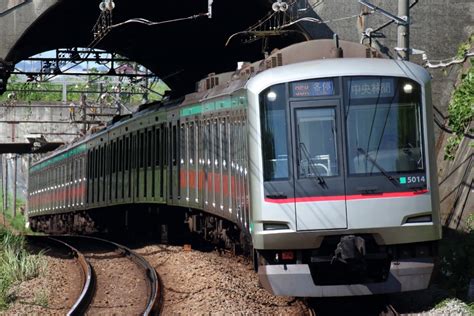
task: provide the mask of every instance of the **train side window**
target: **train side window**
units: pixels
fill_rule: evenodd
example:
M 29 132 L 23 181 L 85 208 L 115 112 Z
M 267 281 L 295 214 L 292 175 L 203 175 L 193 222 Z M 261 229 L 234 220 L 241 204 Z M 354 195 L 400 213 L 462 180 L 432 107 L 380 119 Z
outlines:
M 213 131 L 212 131 L 214 139 L 213 144 L 214 142 L 214 161 L 213 163 L 215 168 L 217 169 L 219 165 L 220 157 L 220 139 L 218 122 L 219 121 L 215 120 L 213 122 Z
M 161 159 L 160 151 L 161 153 L 162 148 L 160 148 L 161 144 L 161 130 L 158 126 L 155 130 L 155 164 L 156 166 L 160 166 L 161 164 L 160 157 Z
M 117 173 L 119 172 L 119 165 L 120 161 L 119 156 L 119 141 L 117 138 L 114 143 L 113 157 L 114 163 L 114 172 Z
M 116 165 L 116 161 L 114 156 L 112 156 L 110 160 L 111 165 L 110 168 L 111 173 L 115 173 Z M 111 149 L 112 155 L 115 153 L 116 145 L 115 141 L 112 141 L 111 145 Z
M 121 159 L 124 157 L 123 148 L 123 138 L 120 138 L 119 143 L 118 153 L 117 157 L 118 161 L 119 164 L 118 169 L 120 172 L 123 172 L 124 159 Z
M 125 160 L 124 167 L 125 171 L 127 171 L 129 170 L 130 160 L 130 149 L 129 147 L 130 139 L 128 136 L 125 140 Z
M 194 165 L 195 161 L 195 154 L 196 148 L 195 131 L 197 127 L 197 122 L 196 124 L 196 128 L 194 122 L 191 122 L 189 126 L 189 163 L 192 165 Z
M 93 178 L 95 179 L 97 175 L 97 166 L 96 161 L 97 151 L 96 149 L 92 149 L 92 154 L 91 169 L 91 178 Z
M 147 142 L 148 144 L 147 148 L 148 156 L 147 164 L 148 162 L 148 167 L 150 167 L 152 166 L 153 156 L 153 132 L 150 128 L 150 130 L 148 130 Z
M 127 197 L 130 198 L 131 196 L 131 168 L 132 164 L 131 149 L 131 140 L 132 135 L 131 134 L 127 137 L 126 142 L 126 159 L 125 166 L 128 173 L 128 193 Z
M 138 150 L 140 157 L 139 162 L 139 166 L 140 168 L 144 168 L 145 164 L 145 136 L 144 132 L 140 132 L 139 147 L 139 152 Z
M 97 179 L 99 179 L 102 175 L 102 162 L 101 164 L 102 158 L 102 147 L 100 146 L 97 150 L 97 161 L 96 159 L 97 167 Z
M 227 129 L 228 123 L 228 118 L 223 118 L 222 123 L 221 121 L 222 141 L 222 160 L 223 168 L 226 170 L 228 166 L 228 127 Z
M 74 158 L 70 160 L 69 169 L 69 173 L 68 182 L 73 182 L 73 181 L 75 178 L 75 172 L 77 172 L 77 171 L 75 167 L 75 162 Z
M 81 172 L 80 168 L 82 160 L 82 157 L 78 157 L 80 158 L 75 161 L 76 164 L 74 178 L 75 182 L 77 182 L 79 180 L 80 176 L 80 170 Z
M 185 165 L 186 159 L 186 154 L 188 151 L 189 146 L 187 137 L 188 135 L 188 125 L 183 123 L 182 125 L 181 123 L 180 134 L 180 163 L 181 165 Z
M 104 144 L 101 149 L 101 155 L 102 157 L 100 162 L 101 164 L 101 177 L 105 178 L 106 171 L 105 169 L 106 163 L 105 163 L 107 158 L 106 156 L 106 152 L 107 146 L 108 145 Z
M 175 124 L 172 128 L 172 165 L 175 166 L 176 166 L 177 160 L 177 145 L 176 147 L 177 141 L 177 128 Z
M 107 173 L 106 166 L 107 166 L 106 161 L 108 161 L 107 152 L 109 146 L 106 144 L 104 144 L 103 151 L 102 168 L 103 172 L 102 195 L 102 201 L 105 201 L 106 185 L 105 186 L 106 180 L 106 171 Z
M 167 125 L 163 124 L 163 129 L 164 133 L 163 138 L 164 142 L 163 151 L 163 164 L 166 166 L 170 165 L 169 164 L 169 130 Z
M 91 150 L 89 150 L 87 154 L 87 159 L 89 162 L 89 164 L 87 170 L 87 180 L 89 181 L 90 176 L 92 173 L 92 163 L 91 163 L 93 158 L 92 155 L 93 151 Z

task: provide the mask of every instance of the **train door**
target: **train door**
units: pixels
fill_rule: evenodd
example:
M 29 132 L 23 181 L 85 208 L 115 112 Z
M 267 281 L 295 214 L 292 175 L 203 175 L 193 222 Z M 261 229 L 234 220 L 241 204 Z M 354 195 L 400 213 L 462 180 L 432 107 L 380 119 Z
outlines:
M 179 134 L 180 124 L 179 120 L 173 122 L 170 124 L 171 134 L 171 144 L 170 148 L 171 148 L 170 174 L 169 178 L 170 184 L 169 188 L 170 192 L 170 198 L 173 204 L 177 204 L 179 197 L 179 189 L 180 185 L 179 180 L 179 168 L 180 164 L 179 159 L 180 154 L 179 153 Z
M 294 168 L 295 202 L 297 230 L 339 229 L 347 227 L 344 174 L 342 164 L 342 148 L 340 119 L 341 115 L 338 100 L 329 101 L 314 101 L 292 102 L 291 108 L 292 135 Z

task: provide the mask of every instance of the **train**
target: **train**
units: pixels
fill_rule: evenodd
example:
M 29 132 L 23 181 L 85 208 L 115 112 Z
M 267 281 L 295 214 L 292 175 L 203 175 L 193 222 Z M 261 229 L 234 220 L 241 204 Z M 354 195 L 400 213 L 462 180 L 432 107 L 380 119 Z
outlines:
M 151 104 L 130 116 L 119 118 L 104 128 L 60 149 L 35 163 L 30 167 L 28 220 L 31 229 L 48 233 L 91 232 L 110 223 L 120 222 L 124 228 L 129 222 L 129 216 L 141 209 L 156 211 L 156 221 L 179 213 L 179 222 L 190 232 L 230 245 L 247 245 L 262 286 L 274 295 L 304 297 L 352 296 L 412 291 L 428 288 L 434 268 L 438 241 L 441 235 L 431 96 L 431 78 L 426 70 L 413 63 L 385 58 L 373 48 L 345 41 L 311 40 L 274 51 L 258 62 L 239 62 L 237 70 L 219 74 L 212 73 L 197 83 L 196 91 L 177 99 L 170 99 Z M 140 217 L 137 224 L 146 227 L 155 221 Z

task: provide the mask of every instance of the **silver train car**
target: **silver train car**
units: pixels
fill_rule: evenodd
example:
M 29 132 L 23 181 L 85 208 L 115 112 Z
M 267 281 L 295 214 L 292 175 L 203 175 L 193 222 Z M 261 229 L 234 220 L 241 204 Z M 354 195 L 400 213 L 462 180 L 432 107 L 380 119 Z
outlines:
M 250 243 L 255 267 L 262 285 L 274 295 L 309 297 L 364 295 L 418 290 L 428 287 L 434 265 L 437 242 L 441 237 L 429 74 L 423 68 L 411 63 L 380 58 L 377 52 L 358 44 L 342 42 L 340 47 L 334 47 L 332 41 L 320 40 L 297 44 L 273 53 L 262 61 L 244 64 L 235 72 L 212 75 L 198 83 L 198 90 L 181 100 L 152 106 L 81 140 L 36 163 L 30 170 L 29 221 L 33 229 L 46 232 L 87 231 L 94 222 L 88 213 L 113 207 L 144 206 L 173 206 L 187 210 L 188 230 L 230 243 Z

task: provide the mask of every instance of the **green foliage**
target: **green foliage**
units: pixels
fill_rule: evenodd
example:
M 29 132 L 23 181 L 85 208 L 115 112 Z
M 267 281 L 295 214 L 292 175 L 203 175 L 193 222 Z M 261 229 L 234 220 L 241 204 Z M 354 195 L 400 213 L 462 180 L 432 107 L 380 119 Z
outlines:
M 461 59 L 464 58 L 465 54 L 470 51 L 471 46 L 474 41 L 474 34 L 472 34 L 468 40 L 468 41 L 462 43 L 458 48 L 458 50 L 456 56 L 457 59 Z
M 470 303 L 466 305 L 468 305 L 468 308 L 470 315 L 474 315 L 474 303 Z
M 26 201 L 23 199 L 19 198 L 18 197 L 16 202 L 17 208 L 17 213 L 16 217 L 13 217 L 13 206 L 12 199 L 13 201 L 13 196 L 9 191 L 8 196 L 8 204 L 5 215 L 6 215 L 6 218 L 12 227 L 18 231 L 25 232 L 30 232 L 29 230 L 27 231 L 25 227 L 26 221 L 25 216 L 21 214 L 20 210 L 21 208 L 25 209 Z M 0 212 L 3 205 L 3 202 L 2 195 L 0 195 Z M 2 223 L 0 222 L 0 224 L 4 224 Z
M 448 124 L 454 134 L 448 139 L 448 142 L 445 148 L 445 153 L 444 160 L 453 160 L 455 157 L 455 153 L 465 134 L 468 133 L 472 133 L 472 129 L 469 128 L 474 115 L 474 68 L 471 66 L 465 75 L 463 75 L 462 81 L 453 94 L 452 100 L 448 108 L 449 118 Z
M 51 82 L 34 83 L 36 82 L 27 83 L 17 82 L 17 77 L 13 76 L 9 79 L 7 90 L 16 93 L 15 99 L 22 102 L 58 102 L 62 101 L 63 95 L 62 93 L 63 85 Z M 134 84 L 128 83 L 121 83 L 120 91 L 117 95 L 122 103 L 136 105 L 141 104 L 145 93 L 147 94 L 149 101 L 161 100 L 160 94 L 169 89 L 163 82 L 159 81 L 149 86 L 150 90 L 158 92 L 158 94 L 152 92 L 148 92 L 143 88 Z M 88 100 L 99 100 L 101 95 L 100 91 L 105 92 L 114 93 L 117 83 L 109 82 L 108 77 L 100 79 L 107 82 L 101 85 L 96 82 L 76 84 L 69 84 L 67 87 L 67 102 L 79 102 L 84 91 L 92 91 L 86 94 Z M 7 101 L 9 92 L 0 96 L 0 101 Z
M 469 214 L 466 220 L 466 229 L 468 233 L 470 233 L 474 232 L 474 213 L 470 214 Z
M 2 227 L 0 227 L 0 309 L 6 309 L 10 303 L 14 300 L 15 295 L 12 289 L 13 285 L 36 277 L 45 271 L 46 267 L 46 262 L 41 254 L 37 255 L 29 255 L 25 248 L 25 241 L 23 236 L 16 235 Z
M 12 228 L 17 231 L 23 233 L 32 233 L 32 231 L 31 230 L 26 228 L 26 219 L 24 215 L 19 212 L 18 211 L 16 215 L 14 218 L 12 214 L 8 213 L 7 214 L 7 220 Z
M 468 287 L 470 280 L 474 275 L 474 231 L 466 233 L 455 231 L 445 231 L 443 239 L 440 242 L 439 248 L 440 270 L 439 281 L 441 286 L 451 292 L 452 295 L 463 298 L 467 292 Z
M 44 290 L 41 290 L 35 293 L 34 302 L 35 304 L 46 308 L 49 304 L 49 294 L 48 292 Z

